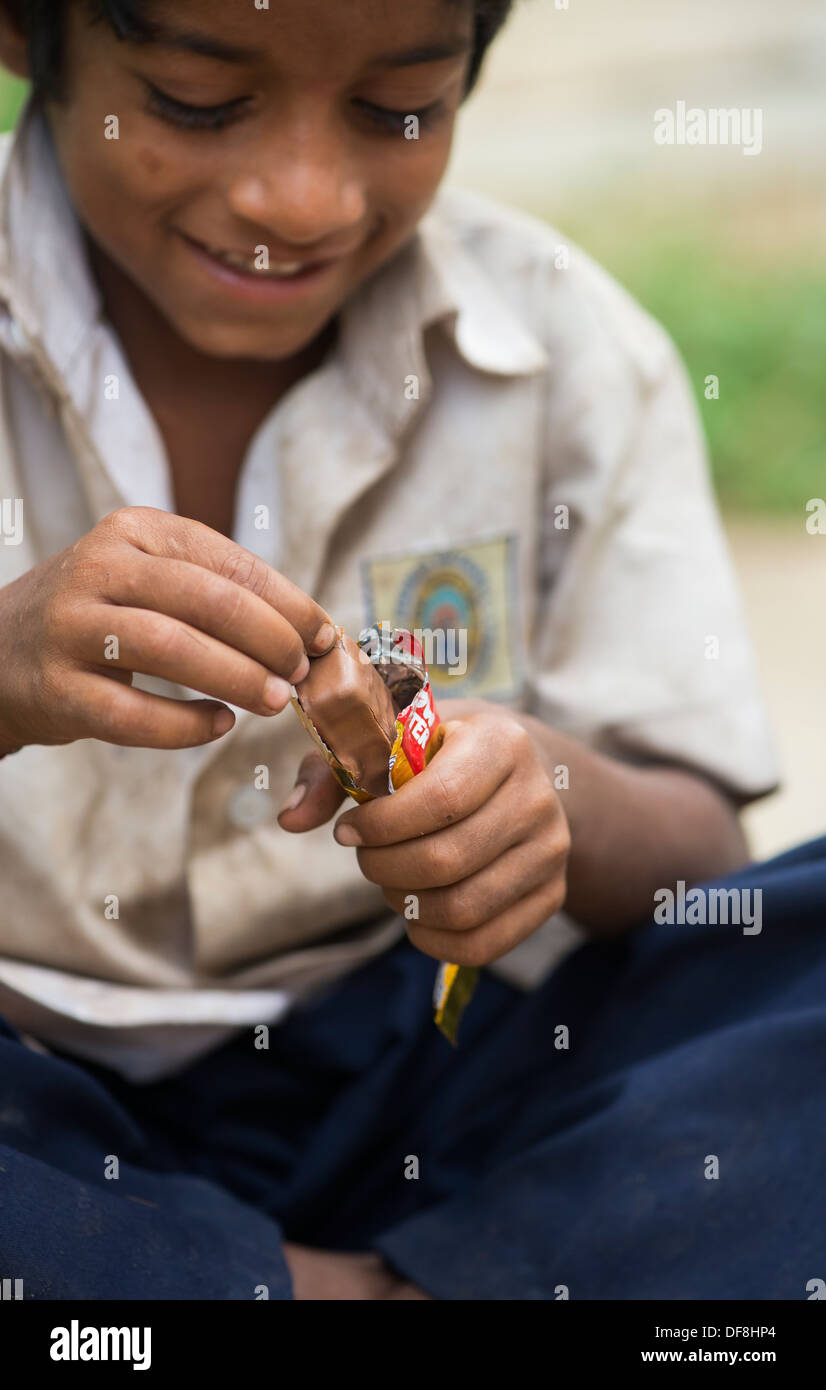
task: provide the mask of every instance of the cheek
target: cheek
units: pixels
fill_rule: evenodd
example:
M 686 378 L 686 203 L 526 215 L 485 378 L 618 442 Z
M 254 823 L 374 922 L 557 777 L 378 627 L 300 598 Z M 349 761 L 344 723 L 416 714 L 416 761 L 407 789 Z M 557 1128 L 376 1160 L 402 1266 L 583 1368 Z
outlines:
M 132 208 L 159 215 L 189 201 L 215 178 L 214 167 L 205 169 L 202 177 L 199 161 L 189 157 L 183 158 L 171 153 L 156 142 L 145 136 L 129 143 L 110 161 L 113 183 L 113 194 L 119 198 L 123 209 Z
M 73 199 L 80 212 L 93 208 L 113 222 L 124 221 L 131 209 L 159 207 L 179 196 L 192 182 L 192 170 L 165 149 L 163 139 L 133 112 L 121 118 L 115 133 L 109 122 L 111 118 L 101 118 L 98 109 L 76 111 L 72 120 L 58 124 L 60 157 Z
M 391 161 L 386 161 L 381 170 L 376 171 L 372 183 L 378 202 L 393 207 L 397 219 L 407 222 L 418 218 L 431 201 L 439 186 L 449 159 L 452 141 L 452 127 L 449 133 L 422 137 L 420 141 L 403 145 Z
M 110 250 L 115 249 L 115 244 L 126 245 L 144 241 L 154 226 L 161 224 L 164 217 L 192 195 L 191 171 L 181 169 L 175 161 L 145 138 L 126 140 L 122 132 L 119 140 L 105 141 L 99 138 L 80 145 L 64 166 L 69 180 L 73 200 L 82 220 L 97 239 Z
M 165 151 L 161 144 L 144 135 L 115 141 L 99 163 L 105 165 L 104 177 L 110 181 L 112 193 L 124 207 L 140 205 L 145 208 L 162 207 L 186 195 L 196 181 L 193 161 L 184 162 Z

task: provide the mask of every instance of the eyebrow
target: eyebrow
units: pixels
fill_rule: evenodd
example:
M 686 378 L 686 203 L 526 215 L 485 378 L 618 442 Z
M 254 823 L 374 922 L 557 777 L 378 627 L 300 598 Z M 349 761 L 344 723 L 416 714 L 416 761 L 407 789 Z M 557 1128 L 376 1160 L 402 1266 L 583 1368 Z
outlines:
M 185 51 L 231 63 L 248 63 L 260 56 L 255 49 L 246 48 L 233 45 L 196 31 L 189 31 L 154 22 L 147 26 L 146 40 L 153 45 L 178 51 Z
M 147 37 L 150 42 L 158 46 L 191 53 L 235 64 L 250 63 L 260 58 L 260 51 L 230 44 L 199 32 L 180 29 L 162 24 L 152 24 Z M 468 38 L 455 41 L 422 45 L 403 51 L 381 55 L 370 63 L 371 67 L 390 67 L 399 68 L 441 61 L 462 55 L 472 48 L 472 40 Z
M 424 45 L 400 52 L 390 53 L 377 57 L 370 65 L 378 67 L 403 67 L 445 60 L 465 54 L 472 48 L 472 39 L 466 38 L 452 42 Z

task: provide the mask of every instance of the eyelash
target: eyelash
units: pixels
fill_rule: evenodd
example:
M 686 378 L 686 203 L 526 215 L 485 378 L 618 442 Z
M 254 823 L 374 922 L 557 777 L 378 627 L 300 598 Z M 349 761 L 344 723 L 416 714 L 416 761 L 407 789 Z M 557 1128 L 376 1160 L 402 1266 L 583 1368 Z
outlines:
M 180 102 L 149 83 L 147 107 L 151 113 L 180 128 L 215 131 L 225 128 L 241 118 L 250 98 L 241 98 L 221 105 L 200 107 Z M 411 111 L 399 111 L 383 107 L 364 101 L 357 101 L 353 104 L 371 121 L 388 133 L 397 134 L 404 133 L 409 117 L 416 117 L 422 130 L 428 130 L 441 111 L 441 102 L 436 102 L 422 109 Z
M 205 130 L 218 130 L 224 128 L 240 118 L 249 99 L 242 98 L 217 106 L 198 107 L 177 101 L 153 85 L 148 83 L 148 97 L 147 106 L 151 113 L 172 124 L 182 128 Z
M 392 134 L 404 133 L 407 121 L 412 117 L 416 117 L 422 130 L 428 130 L 441 112 L 442 102 L 436 102 L 422 109 L 401 111 L 382 107 L 363 101 L 355 101 L 355 105 L 368 119 Z

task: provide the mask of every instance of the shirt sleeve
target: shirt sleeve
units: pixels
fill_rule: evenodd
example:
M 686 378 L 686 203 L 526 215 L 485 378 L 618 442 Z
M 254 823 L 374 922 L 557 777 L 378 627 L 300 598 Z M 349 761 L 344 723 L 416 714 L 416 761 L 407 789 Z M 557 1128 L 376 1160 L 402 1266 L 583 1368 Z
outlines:
M 581 350 L 559 367 L 549 397 L 539 608 L 533 640 L 534 665 L 529 681 L 529 708 L 543 720 L 608 754 L 628 761 L 677 763 L 707 776 L 736 798 L 750 801 L 777 786 L 776 758 L 731 561 L 713 493 L 702 425 L 683 363 L 667 335 L 617 287 L 607 324 L 596 317 L 590 334 L 580 331 Z

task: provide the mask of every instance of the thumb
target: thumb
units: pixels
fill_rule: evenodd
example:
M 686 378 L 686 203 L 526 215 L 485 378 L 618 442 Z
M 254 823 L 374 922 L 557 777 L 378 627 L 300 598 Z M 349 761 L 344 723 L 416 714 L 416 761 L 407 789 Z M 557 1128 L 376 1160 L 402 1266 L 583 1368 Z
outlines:
M 296 784 L 278 815 L 278 820 L 282 828 L 292 833 L 306 832 L 323 824 L 333 816 L 346 794 L 319 752 L 311 751 L 302 760 L 297 775 Z

